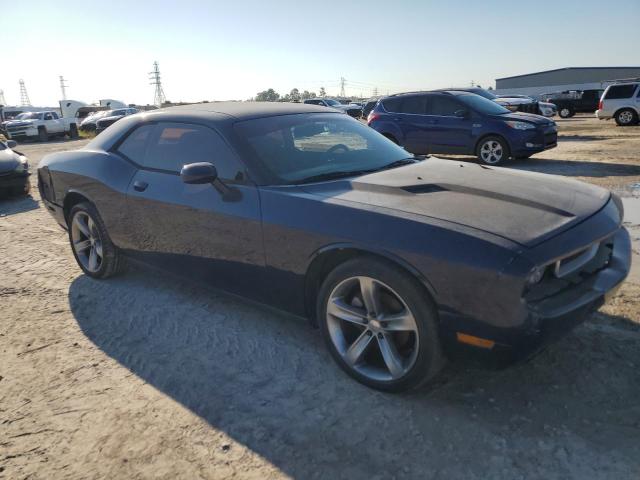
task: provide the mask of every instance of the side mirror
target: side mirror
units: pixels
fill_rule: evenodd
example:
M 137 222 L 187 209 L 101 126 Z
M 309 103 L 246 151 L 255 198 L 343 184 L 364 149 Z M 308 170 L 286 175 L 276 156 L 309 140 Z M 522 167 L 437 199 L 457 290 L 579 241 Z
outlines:
M 200 162 L 184 165 L 181 170 L 180 175 L 183 182 L 189 184 L 203 184 L 212 183 L 216 181 L 218 177 L 217 171 L 214 165 L 208 162 Z
M 17 147 L 17 142 L 14 140 L 8 140 L 6 143 L 8 147 L 8 148 L 13 149 L 16 147 Z
M 468 118 L 470 114 L 468 110 L 464 109 L 461 109 L 454 112 L 454 115 L 459 118 Z

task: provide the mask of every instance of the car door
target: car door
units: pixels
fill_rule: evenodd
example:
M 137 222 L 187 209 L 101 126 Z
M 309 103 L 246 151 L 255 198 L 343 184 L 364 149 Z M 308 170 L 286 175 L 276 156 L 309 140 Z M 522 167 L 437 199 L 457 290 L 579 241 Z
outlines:
M 128 220 L 132 234 L 133 256 L 236 293 L 252 297 L 254 281 L 258 280 L 264 267 L 264 258 L 258 189 L 249 181 L 242 162 L 219 134 L 207 126 L 188 123 L 159 123 L 142 125 L 132 132 L 118 148 L 119 153 L 135 162 L 139 167 L 129 185 L 127 196 Z M 196 185 L 183 183 L 179 173 L 183 165 L 197 162 L 209 162 L 216 166 L 221 183 Z
M 403 147 L 408 151 L 415 154 L 424 154 L 428 153 L 429 138 L 433 125 L 431 119 L 426 116 L 428 97 L 427 95 L 415 95 L 398 97 L 384 102 L 384 106 L 389 109 L 389 113 L 393 115 L 394 120 L 401 130 L 403 137 Z
M 468 108 L 458 101 L 452 95 L 442 94 L 431 94 L 427 106 L 427 115 L 431 123 L 428 138 L 430 152 L 435 153 L 467 153 L 472 151 L 472 120 Z M 463 111 L 468 113 L 464 116 L 460 115 Z
M 48 133 L 61 133 L 63 130 L 60 124 L 60 120 L 56 120 L 57 116 L 54 119 L 54 114 L 50 112 L 46 112 L 44 116 L 45 125 Z

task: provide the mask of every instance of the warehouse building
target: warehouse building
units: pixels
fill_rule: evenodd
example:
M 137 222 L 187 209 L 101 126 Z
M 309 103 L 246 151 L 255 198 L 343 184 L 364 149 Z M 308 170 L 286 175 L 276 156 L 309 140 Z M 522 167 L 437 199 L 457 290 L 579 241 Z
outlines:
M 496 94 L 520 94 L 534 96 L 538 96 L 542 94 L 572 90 L 603 89 L 613 81 L 625 79 L 640 79 L 640 67 L 569 67 L 496 79 Z

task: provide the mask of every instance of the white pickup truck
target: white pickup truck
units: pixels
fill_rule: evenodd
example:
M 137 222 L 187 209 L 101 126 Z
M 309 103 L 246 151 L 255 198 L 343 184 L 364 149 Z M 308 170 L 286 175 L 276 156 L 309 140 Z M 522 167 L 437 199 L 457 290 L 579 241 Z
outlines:
M 68 118 L 60 117 L 56 111 L 42 111 L 40 112 L 27 112 L 19 114 L 15 119 L 4 123 L 3 127 L 6 132 L 7 139 L 19 140 L 32 139 L 42 141 L 46 141 L 52 136 L 62 136 L 67 135 L 71 138 L 77 138 L 78 134 L 77 122 L 75 118 Z

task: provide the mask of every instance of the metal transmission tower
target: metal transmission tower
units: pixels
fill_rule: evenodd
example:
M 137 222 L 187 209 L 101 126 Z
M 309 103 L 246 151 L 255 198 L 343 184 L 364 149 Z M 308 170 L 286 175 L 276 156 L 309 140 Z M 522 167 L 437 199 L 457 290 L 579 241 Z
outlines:
M 158 62 L 156 60 L 153 65 L 154 67 L 153 71 L 149 73 L 149 79 L 152 80 L 150 84 L 155 86 L 154 104 L 160 109 L 166 101 L 165 95 L 162 87 L 160 74 Z
M 31 103 L 29 99 L 25 84 L 23 79 L 20 79 L 19 82 L 20 88 L 21 106 L 31 106 Z
M 346 97 L 345 90 L 346 79 L 343 77 L 341 77 L 340 80 L 340 88 L 341 86 L 340 93 L 340 97 L 342 98 Z
M 376 87 L 375 86 L 372 92 L 372 97 L 378 97 L 379 93 L 378 92 L 378 88 Z
M 5 99 L 3 90 L 0 89 L 0 106 L 2 106 L 6 105 L 6 101 Z
M 66 87 L 68 87 L 68 84 L 66 84 L 63 76 L 60 76 L 59 78 L 60 82 L 60 86 L 62 95 L 62 100 L 66 100 L 67 99 L 66 92 Z

